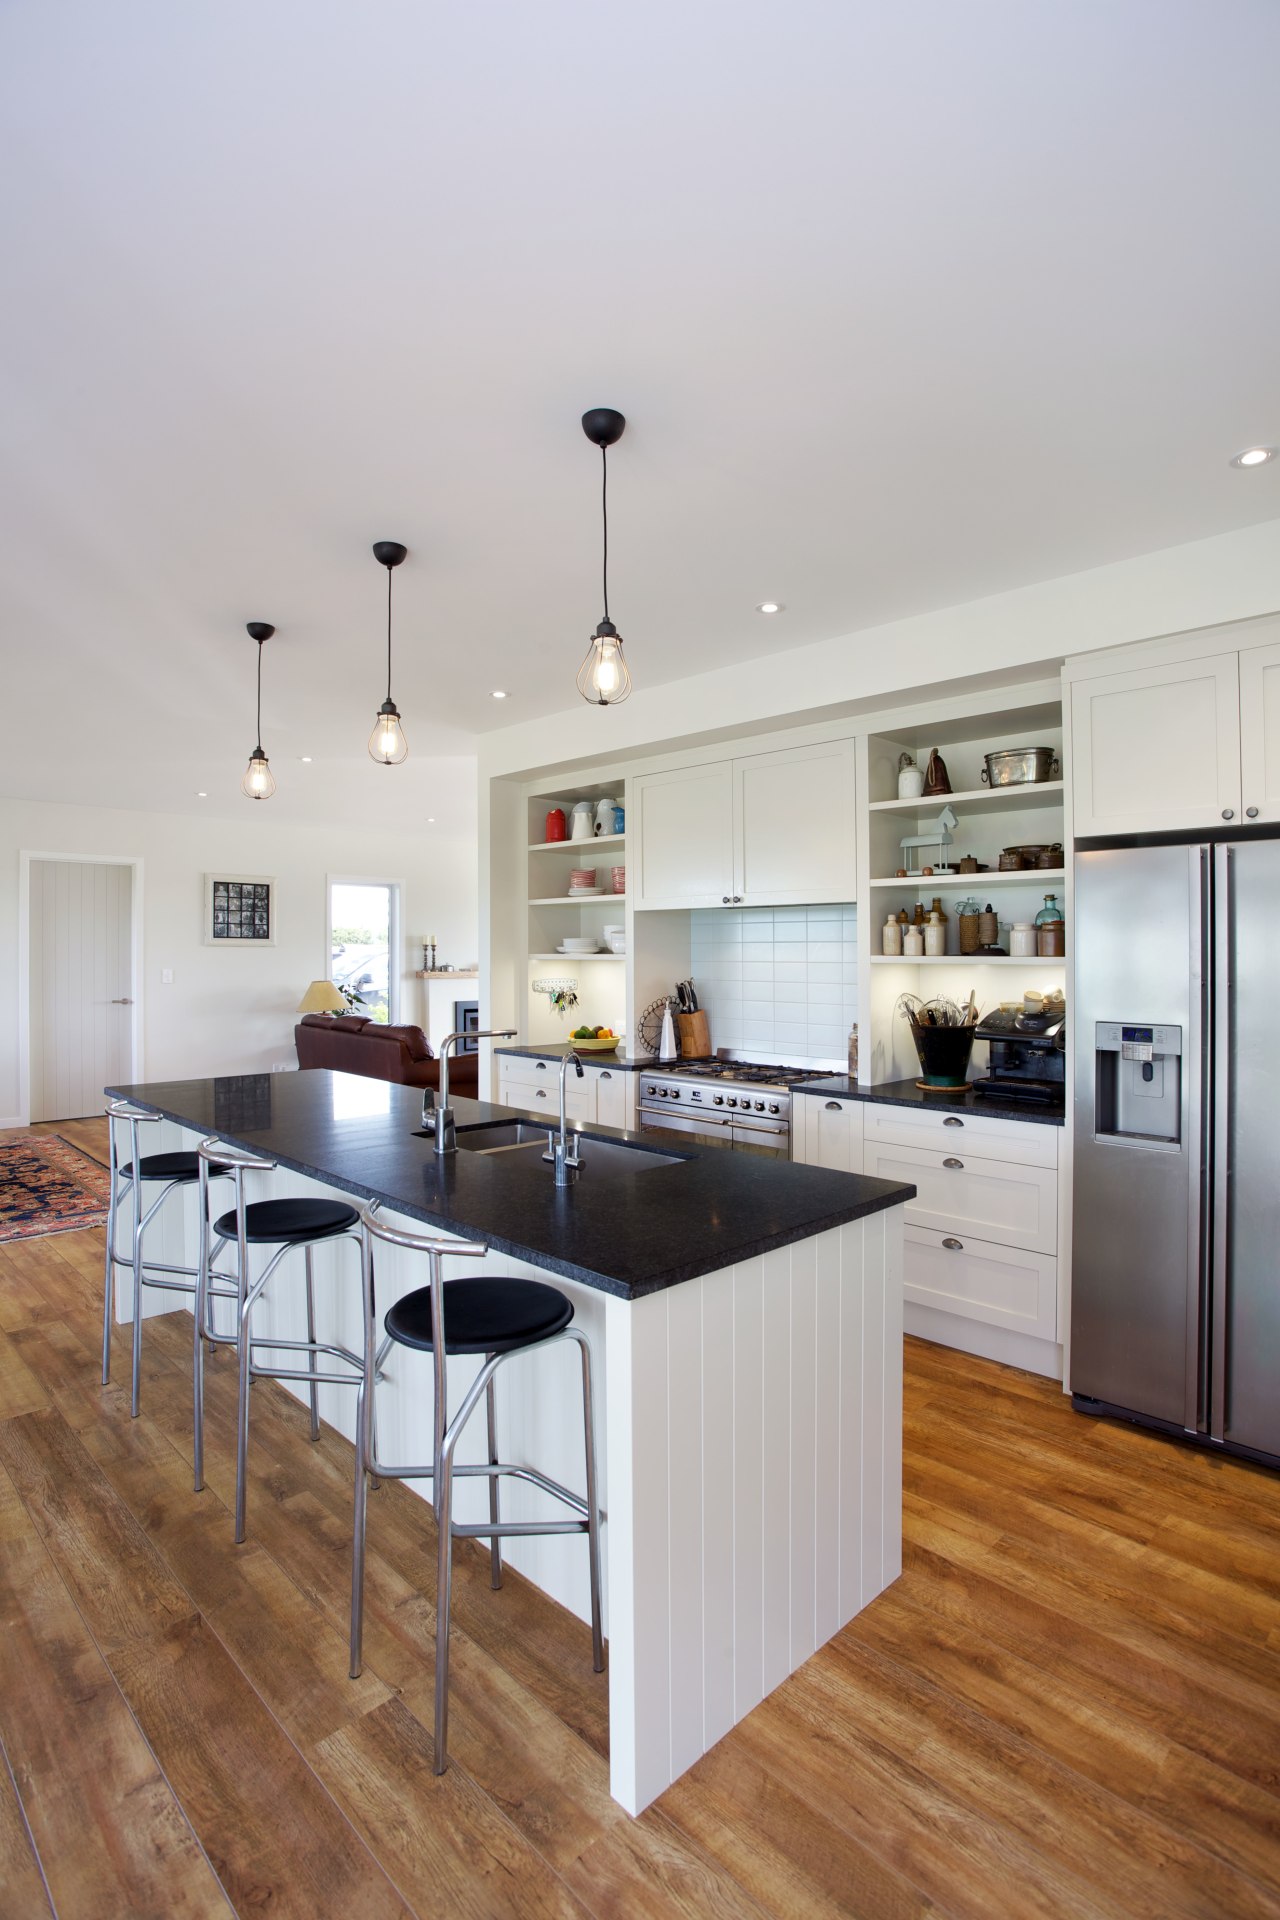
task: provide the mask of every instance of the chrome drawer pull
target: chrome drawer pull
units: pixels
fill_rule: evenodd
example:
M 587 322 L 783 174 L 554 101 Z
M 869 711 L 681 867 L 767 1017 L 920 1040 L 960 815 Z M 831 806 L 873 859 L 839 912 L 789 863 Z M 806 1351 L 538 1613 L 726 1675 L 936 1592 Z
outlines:
M 547 1071 L 547 1066 L 546 1062 L 538 1061 L 540 1062 L 535 1063 L 535 1070 L 540 1071 Z
M 950 1127 L 963 1127 L 965 1121 L 955 1116 L 947 1116 L 944 1120 L 943 1125 Z
M 825 1103 L 826 1110 L 839 1112 L 841 1109 L 841 1105 L 840 1101 L 830 1100 Z
M 964 1165 L 963 1161 L 953 1156 L 949 1156 L 944 1159 L 943 1163 L 944 1167 L 954 1169 L 963 1169 Z
M 545 1089 L 538 1089 L 535 1092 L 535 1098 L 546 1100 L 547 1096 Z
M 942 1242 L 942 1245 L 949 1250 L 963 1250 L 963 1242 L 956 1238 L 952 1237 L 945 1237 Z

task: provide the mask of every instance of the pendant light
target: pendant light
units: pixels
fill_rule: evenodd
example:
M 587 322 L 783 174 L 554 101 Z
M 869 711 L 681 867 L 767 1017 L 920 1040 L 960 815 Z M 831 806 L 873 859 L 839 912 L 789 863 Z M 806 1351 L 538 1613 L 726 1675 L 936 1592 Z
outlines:
M 586 657 L 576 677 L 577 688 L 585 701 L 602 706 L 619 704 L 628 698 L 632 690 L 631 678 L 622 651 L 622 638 L 609 617 L 607 581 L 608 546 L 607 497 L 607 448 L 620 439 L 626 424 L 623 414 L 612 408 L 595 408 L 582 415 L 582 427 L 589 440 L 600 447 L 602 456 L 603 590 L 603 617 L 591 639 Z
M 262 650 L 265 643 L 275 632 L 274 626 L 261 622 L 249 622 L 246 631 L 256 641 L 258 650 L 257 679 L 257 743 L 250 756 L 247 768 L 242 780 L 242 790 L 246 796 L 254 800 L 266 800 L 276 792 L 276 782 L 261 744 L 261 690 Z
M 391 607 L 392 571 L 406 559 L 407 549 L 403 544 L 392 541 L 379 541 L 372 546 L 375 557 L 387 570 L 388 593 L 387 604 L 387 695 L 377 713 L 368 744 L 369 755 L 379 764 L 394 765 L 401 763 L 407 756 L 408 748 L 401 724 L 400 715 L 391 695 Z

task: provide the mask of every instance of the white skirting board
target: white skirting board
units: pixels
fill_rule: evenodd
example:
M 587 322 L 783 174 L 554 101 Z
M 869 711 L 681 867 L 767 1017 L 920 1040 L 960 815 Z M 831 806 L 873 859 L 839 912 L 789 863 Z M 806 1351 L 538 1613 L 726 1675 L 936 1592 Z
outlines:
M 457 1265 L 454 1271 L 521 1274 L 563 1287 L 592 1346 L 602 1507 L 612 1795 L 636 1815 L 896 1577 L 901 1569 L 902 1209 L 895 1208 L 630 1303 L 502 1255 Z M 498 1375 L 499 1454 L 580 1489 L 584 1483 L 577 1349 L 565 1346 L 515 1358 Z M 383 1458 L 430 1460 L 431 1372 L 428 1357 L 393 1348 L 377 1404 Z M 585 1621 L 590 1618 L 586 1547 L 580 1536 L 506 1541 L 507 1561 Z M 359 1349 L 360 1309 L 355 1249 L 340 1243 L 316 1248 L 317 1335 Z M 298 1337 L 303 1329 L 302 1258 L 288 1257 L 254 1315 L 255 1332 Z M 378 1248 L 378 1314 L 426 1279 L 425 1263 L 397 1248 Z M 153 1250 L 157 1258 L 195 1257 L 195 1195 L 183 1195 Z M 284 1169 L 250 1179 L 249 1198 L 337 1192 Z M 353 1439 L 354 1392 L 331 1385 L 320 1388 L 321 1417 Z M 527 1485 L 508 1483 L 503 1513 L 547 1516 L 549 1505 Z M 482 1519 L 482 1482 L 461 1482 L 458 1518 Z M 148 1151 L 196 1143 L 166 1123 L 147 1135 Z M 484 1420 L 480 1412 L 459 1451 L 459 1460 L 483 1458 Z M 475 1363 L 450 1363 L 452 1404 L 463 1393 Z M 147 1311 L 188 1304 L 170 1292 L 147 1297 Z M 122 1275 L 117 1304 L 129 1314 L 128 1275 Z M 370 1542 L 376 1546 L 377 1502 L 370 1503 Z M 421 1224 L 387 1212 L 389 1221 L 423 1232 Z M 429 1480 L 409 1483 L 429 1499 Z

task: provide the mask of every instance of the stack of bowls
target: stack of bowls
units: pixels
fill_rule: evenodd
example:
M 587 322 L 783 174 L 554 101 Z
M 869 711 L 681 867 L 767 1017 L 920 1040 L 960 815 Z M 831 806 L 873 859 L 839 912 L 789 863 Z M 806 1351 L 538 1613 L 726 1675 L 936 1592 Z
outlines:
M 571 870 L 569 878 L 569 897 L 573 898 L 596 894 L 598 890 L 597 876 L 594 868 L 577 867 Z
M 614 894 L 624 894 L 626 889 L 626 870 L 625 865 L 611 867 L 612 890 Z
M 606 927 L 602 930 L 605 943 L 611 953 L 618 954 L 625 954 L 626 946 L 625 929 L 621 927 Z

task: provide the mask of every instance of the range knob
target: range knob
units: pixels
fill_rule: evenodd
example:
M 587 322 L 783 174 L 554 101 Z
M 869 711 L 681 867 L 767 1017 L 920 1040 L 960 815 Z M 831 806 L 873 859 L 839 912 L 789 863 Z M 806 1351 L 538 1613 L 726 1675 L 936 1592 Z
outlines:
M 671 1098 L 678 1101 L 681 1097 L 681 1091 L 678 1087 L 671 1090 Z
M 669 1098 L 669 1091 L 665 1086 L 659 1089 L 659 1097 L 664 1098 Z
M 736 1108 L 738 1105 L 737 1097 L 729 1096 L 726 1101 L 726 1105 L 731 1108 Z
M 759 1112 L 764 1112 L 766 1109 L 765 1101 L 759 1100 L 755 1102 L 755 1110 Z
M 713 1104 L 717 1106 L 722 1106 L 724 1103 L 724 1096 L 719 1094 L 713 1095 Z
M 653 1083 L 649 1083 L 646 1088 L 646 1093 L 650 1096 L 656 1096 L 657 1092 L 657 1088 Z
M 770 1113 L 776 1115 L 780 1113 L 781 1109 L 779 1103 L 775 1102 L 771 1102 L 768 1109 Z

